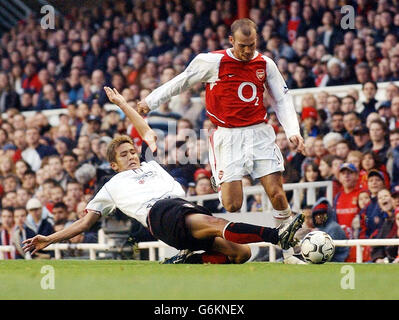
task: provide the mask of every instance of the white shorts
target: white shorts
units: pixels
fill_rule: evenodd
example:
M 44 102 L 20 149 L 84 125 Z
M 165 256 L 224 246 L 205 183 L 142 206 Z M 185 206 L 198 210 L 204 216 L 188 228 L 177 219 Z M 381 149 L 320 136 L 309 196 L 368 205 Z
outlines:
M 209 160 L 217 186 L 224 182 L 229 182 L 241 180 L 243 176 L 248 175 L 255 179 L 271 174 L 271 173 L 284 171 L 284 160 L 279 148 L 275 143 L 276 136 L 273 127 L 265 123 L 255 125 L 246 127 L 232 128 L 218 127 L 210 137 Z

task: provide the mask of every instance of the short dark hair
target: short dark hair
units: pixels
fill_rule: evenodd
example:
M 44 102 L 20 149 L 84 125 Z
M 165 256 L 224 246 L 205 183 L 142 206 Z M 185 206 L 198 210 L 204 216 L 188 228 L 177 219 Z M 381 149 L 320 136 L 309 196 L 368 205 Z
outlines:
M 14 208 L 14 212 L 17 210 L 24 210 L 27 215 L 27 211 L 26 208 L 22 206 L 19 206 Z
M 368 80 L 362 84 L 362 90 L 363 90 L 366 84 L 370 83 L 375 87 L 373 88 L 378 89 L 377 83 L 376 82 L 371 80 Z
M 386 133 L 388 132 L 388 128 L 387 124 L 382 120 L 380 119 L 376 119 L 370 122 L 370 126 L 375 123 L 379 124 L 380 126 L 384 131 Z
M 390 129 L 389 135 L 398 134 L 399 134 L 399 128 L 395 128 L 391 130 Z
M 343 117 L 344 116 L 344 112 L 340 111 L 336 111 L 330 116 L 333 117 L 339 115 L 337 116 L 342 116 Z
M 77 162 L 78 160 L 78 158 L 76 154 L 71 151 L 66 152 L 62 157 L 62 160 L 64 160 L 64 158 L 68 156 L 73 157 Z
M 345 116 L 348 115 L 352 114 L 356 116 L 357 119 L 361 119 L 360 116 L 360 114 L 358 112 L 354 111 L 350 111 L 344 114 Z
M 338 144 L 336 145 L 341 144 L 346 144 L 349 149 L 352 150 L 352 148 L 351 143 L 347 140 L 343 139 L 345 140 L 342 140 L 336 143 Z
M 346 95 L 346 96 L 342 98 L 342 100 L 345 99 L 349 98 L 349 100 L 350 98 L 355 105 L 356 103 L 356 99 L 351 95 Z
M 48 178 L 44 180 L 43 183 L 44 184 L 50 183 L 54 185 L 54 186 L 58 184 L 56 180 L 52 178 Z
M 53 207 L 53 209 L 57 208 L 61 208 L 67 210 L 67 206 L 64 202 L 60 201 L 62 202 L 56 202 Z
M 36 176 L 36 172 L 32 171 L 34 170 L 28 169 L 24 172 L 23 177 L 24 175 L 24 177 L 28 175 L 32 175 Z
M 6 211 L 10 211 L 13 215 L 14 213 L 14 209 L 15 211 L 14 207 L 11 206 L 8 206 L 4 207 L 1 211 L 1 212 Z

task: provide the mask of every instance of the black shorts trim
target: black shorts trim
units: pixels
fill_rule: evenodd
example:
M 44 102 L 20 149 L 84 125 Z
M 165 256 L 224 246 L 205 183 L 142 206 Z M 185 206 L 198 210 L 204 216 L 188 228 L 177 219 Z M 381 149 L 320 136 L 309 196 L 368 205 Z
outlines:
M 164 199 L 156 202 L 148 214 L 147 221 L 149 228 L 154 237 L 179 250 L 188 249 L 193 251 L 200 250 L 210 251 L 214 241 L 214 238 L 204 239 L 195 239 L 188 230 L 185 223 L 185 214 L 196 213 L 203 214 L 212 216 L 211 212 L 206 208 L 180 198 L 174 198 L 172 199 Z

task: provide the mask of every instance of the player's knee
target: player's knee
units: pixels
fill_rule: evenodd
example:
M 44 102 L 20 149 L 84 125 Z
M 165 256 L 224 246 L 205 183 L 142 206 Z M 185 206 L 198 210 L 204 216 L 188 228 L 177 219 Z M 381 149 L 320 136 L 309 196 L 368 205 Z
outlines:
M 223 237 L 223 232 L 224 228 L 228 222 L 227 220 L 218 217 L 205 215 L 201 215 L 199 220 L 196 221 L 196 224 L 201 226 L 200 228 L 196 227 L 191 232 L 194 238 L 200 238 L 219 237 Z
M 246 246 L 242 249 L 241 249 L 233 259 L 233 263 L 238 264 L 242 264 L 246 262 L 250 259 L 251 255 L 251 251 L 249 247 L 247 246 Z
M 282 190 L 276 190 L 271 196 L 271 201 L 272 203 L 274 208 L 285 208 L 287 204 L 287 201 L 285 192 Z
M 223 202 L 223 205 L 228 212 L 236 212 L 240 210 L 242 205 L 242 201 L 239 201 L 235 200 L 237 201 L 232 201 L 226 202 L 228 203 Z

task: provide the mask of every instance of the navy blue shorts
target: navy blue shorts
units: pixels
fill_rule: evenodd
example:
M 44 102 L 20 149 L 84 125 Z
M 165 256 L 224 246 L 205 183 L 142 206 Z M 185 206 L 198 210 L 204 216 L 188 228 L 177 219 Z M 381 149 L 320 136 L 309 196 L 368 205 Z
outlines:
M 214 241 L 214 238 L 202 239 L 196 239 L 192 236 L 185 223 L 185 215 L 193 213 L 212 215 L 210 211 L 206 208 L 195 204 L 180 198 L 173 198 L 160 200 L 155 203 L 148 214 L 147 221 L 150 231 L 154 237 L 179 250 L 185 249 L 189 249 L 193 251 L 200 250 L 210 251 Z

